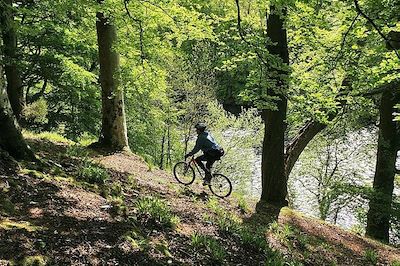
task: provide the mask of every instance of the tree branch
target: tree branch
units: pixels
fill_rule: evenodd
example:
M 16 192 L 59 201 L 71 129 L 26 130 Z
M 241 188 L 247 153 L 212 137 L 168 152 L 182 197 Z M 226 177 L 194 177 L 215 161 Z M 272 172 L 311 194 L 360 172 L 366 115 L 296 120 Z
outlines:
M 338 60 L 343 54 L 342 52 L 346 42 L 346 39 L 348 35 L 354 26 L 360 15 L 360 13 L 357 13 L 356 17 L 353 20 L 351 24 L 345 33 L 342 40 L 341 44 L 340 49 L 334 61 L 334 67 L 333 67 L 334 69 L 336 65 Z
M 246 43 L 246 44 L 254 49 L 254 51 L 259 59 L 262 63 L 263 65 L 267 66 L 267 65 L 262 56 L 258 50 L 254 45 L 247 41 L 242 31 L 241 24 L 241 16 L 240 5 L 239 0 L 235 0 L 237 8 L 237 26 L 239 35 L 242 41 Z
M 129 10 L 128 5 L 129 0 L 124 0 L 124 6 L 127 14 L 129 18 L 130 18 L 139 25 L 139 32 L 140 50 L 140 55 L 142 66 L 143 64 L 145 59 L 144 46 L 143 41 L 144 37 L 144 32 L 142 22 L 143 21 L 132 16 Z
M 355 7 L 358 13 L 364 17 L 374 28 L 378 33 L 385 41 L 386 45 L 392 49 L 395 53 L 398 58 L 400 59 L 400 55 L 396 49 L 393 46 L 390 41 L 383 33 L 371 18 L 369 17 L 361 10 L 358 0 L 354 0 Z
M 374 96 L 382 93 L 387 90 L 394 90 L 399 88 L 400 86 L 400 80 L 394 80 L 389 83 L 385 84 L 382 85 L 367 92 L 360 93 L 353 95 L 356 96 L 361 96 L 365 97 L 370 96 Z

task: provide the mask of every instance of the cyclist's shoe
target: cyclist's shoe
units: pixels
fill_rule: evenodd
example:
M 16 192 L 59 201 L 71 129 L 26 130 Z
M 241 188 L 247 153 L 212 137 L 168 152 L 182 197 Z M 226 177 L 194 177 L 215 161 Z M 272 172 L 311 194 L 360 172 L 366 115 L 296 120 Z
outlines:
M 204 186 L 209 185 L 210 185 L 211 180 L 212 176 L 210 173 L 206 173 L 206 175 L 204 179 L 203 184 Z

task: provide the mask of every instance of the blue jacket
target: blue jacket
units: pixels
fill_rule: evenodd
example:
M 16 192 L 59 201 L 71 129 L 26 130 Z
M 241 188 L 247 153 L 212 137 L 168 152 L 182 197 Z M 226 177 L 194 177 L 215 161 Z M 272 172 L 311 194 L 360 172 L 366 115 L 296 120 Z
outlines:
M 198 152 L 200 150 L 202 150 L 204 154 L 205 153 L 211 150 L 216 150 L 220 148 L 220 147 L 214 139 L 209 132 L 205 131 L 205 132 L 200 133 L 197 138 L 195 146 L 192 151 L 188 153 L 188 156 L 192 156 Z

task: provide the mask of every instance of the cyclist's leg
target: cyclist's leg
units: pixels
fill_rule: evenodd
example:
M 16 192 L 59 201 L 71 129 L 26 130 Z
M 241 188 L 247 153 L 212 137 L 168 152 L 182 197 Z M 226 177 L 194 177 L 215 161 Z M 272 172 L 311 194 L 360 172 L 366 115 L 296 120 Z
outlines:
M 211 171 L 212 173 L 212 167 L 215 162 L 217 159 L 217 157 L 213 156 L 213 154 L 209 153 L 211 154 L 208 154 L 207 158 L 206 167 L 207 171 L 206 172 L 206 179 L 209 183 L 211 180 L 212 176 Z
M 196 162 L 200 167 L 203 171 L 207 172 L 207 170 L 203 162 L 201 161 L 207 161 L 206 154 L 205 156 L 204 154 L 200 156 L 195 159 Z

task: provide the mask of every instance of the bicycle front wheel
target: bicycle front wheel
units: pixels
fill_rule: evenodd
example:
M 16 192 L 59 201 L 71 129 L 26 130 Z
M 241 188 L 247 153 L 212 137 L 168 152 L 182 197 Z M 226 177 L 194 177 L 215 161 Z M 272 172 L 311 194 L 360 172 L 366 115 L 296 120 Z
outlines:
M 195 179 L 195 172 L 193 168 L 188 163 L 184 162 L 178 162 L 174 167 L 173 172 L 175 179 L 180 183 L 185 185 L 189 185 L 193 183 Z
M 232 190 L 232 185 L 230 180 L 225 176 L 221 174 L 213 174 L 209 187 L 212 193 L 216 196 L 222 198 L 228 197 L 231 194 Z

